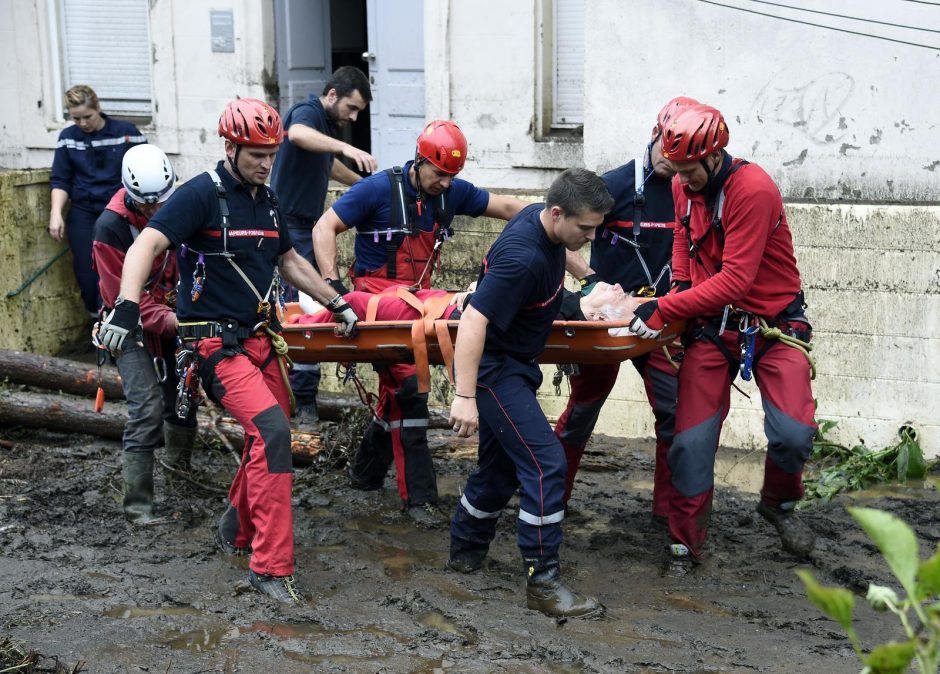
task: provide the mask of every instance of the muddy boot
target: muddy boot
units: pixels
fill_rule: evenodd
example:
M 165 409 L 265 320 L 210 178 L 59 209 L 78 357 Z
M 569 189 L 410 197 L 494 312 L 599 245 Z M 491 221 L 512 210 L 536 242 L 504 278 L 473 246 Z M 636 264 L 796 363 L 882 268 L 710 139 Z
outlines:
M 136 524 L 146 524 L 151 522 L 155 519 L 153 515 L 153 498 L 154 494 L 153 477 L 153 468 L 154 458 L 152 452 L 123 452 L 122 457 L 123 499 L 123 508 L 126 520 Z
M 488 552 L 488 547 L 484 546 L 476 545 L 464 541 L 452 539 L 450 546 L 450 553 L 448 561 L 445 563 L 447 568 L 460 573 L 466 574 L 471 573 L 481 568 Z
M 778 506 L 774 506 L 761 499 L 756 510 L 761 516 L 776 528 L 784 550 L 798 557 L 805 557 L 814 549 L 815 541 L 815 535 L 806 523 L 802 521 L 795 511 L 796 501 L 783 502 Z
M 249 570 L 248 581 L 252 587 L 271 598 L 283 603 L 298 605 L 305 603 L 303 598 L 296 586 L 294 576 L 277 576 L 258 574 L 254 570 Z
M 438 528 L 442 526 L 447 522 L 447 518 L 441 511 L 435 503 L 425 503 L 406 506 L 405 511 L 415 524 L 425 528 Z
M 674 578 L 680 578 L 688 575 L 694 572 L 700 562 L 696 560 L 687 546 L 681 543 L 673 542 L 668 547 L 668 555 L 663 565 L 663 570 L 662 575 Z
M 560 565 L 557 557 L 550 558 L 524 558 L 527 584 L 527 608 L 539 611 L 548 616 L 558 618 L 585 618 L 598 617 L 604 613 L 604 607 L 594 598 L 574 592 L 562 583 L 560 576 Z
M 251 546 L 242 548 L 236 547 L 235 542 L 239 529 L 238 510 L 230 503 L 220 519 L 215 534 L 215 542 L 218 549 L 226 555 L 235 556 L 243 556 L 251 554 L 252 550 Z
M 176 470 L 187 472 L 191 472 L 192 452 L 197 435 L 197 430 L 168 423 L 164 423 L 165 456 L 167 465 Z

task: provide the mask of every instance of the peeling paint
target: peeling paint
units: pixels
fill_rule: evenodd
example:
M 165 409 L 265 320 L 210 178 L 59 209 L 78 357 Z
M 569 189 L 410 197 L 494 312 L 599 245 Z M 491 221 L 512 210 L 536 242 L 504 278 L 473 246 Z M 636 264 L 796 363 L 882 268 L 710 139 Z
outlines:
M 843 117 L 839 117 L 838 127 L 840 130 L 844 130 L 848 128 L 845 119 L 847 118 Z
M 845 156 L 848 150 L 852 149 L 856 150 L 861 149 L 860 146 L 857 146 L 846 143 L 843 143 L 840 148 L 839 154 Z
M 795 159 L 789 161 L 783 162 L 783 166 L 795 166 L 797 167 L 802 165 L 808 154 L 808 149 L 805 147 Z
M 929 164 L 922 167 L 924 169 L 932 172 L 936 170 L 939 165 L 940 167 L 940 160 L 937 160 Z
M 882 129 L 876 129 L 874 134 L 869 138 L 869 143 L 873 145 L 881 143 L 882 133 Z

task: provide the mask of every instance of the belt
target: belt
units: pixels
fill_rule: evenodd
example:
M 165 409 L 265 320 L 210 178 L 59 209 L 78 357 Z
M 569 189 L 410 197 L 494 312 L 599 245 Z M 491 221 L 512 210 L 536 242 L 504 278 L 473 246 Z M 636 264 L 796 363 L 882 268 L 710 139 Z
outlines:
M 258 333 L 258 331 L 239 325 L 237 321 L 231 320 L 220 322 L 209 321 L 205 322 L 194 322 L 180 323 L 177 329 L 178 336 L 184 341 L 189 341 L 209 338 L 220 337 L 226 332 L 235 334 L 237 340 L 244 340 Z

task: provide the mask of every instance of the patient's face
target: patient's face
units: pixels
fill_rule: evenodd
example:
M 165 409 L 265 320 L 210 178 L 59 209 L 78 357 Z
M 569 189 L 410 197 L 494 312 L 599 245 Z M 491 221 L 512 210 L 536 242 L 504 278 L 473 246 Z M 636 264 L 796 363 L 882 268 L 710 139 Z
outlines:
M 625 294 L 620 285 L 616 284 L 611 285 L 603 282 L 598 282 L 593 291 L 587 296 L 581 299 L 580 303 L 582 312 L 588 320 L 607 320 L 602 311 L 604 306 L 616 304 L 623 298 Z

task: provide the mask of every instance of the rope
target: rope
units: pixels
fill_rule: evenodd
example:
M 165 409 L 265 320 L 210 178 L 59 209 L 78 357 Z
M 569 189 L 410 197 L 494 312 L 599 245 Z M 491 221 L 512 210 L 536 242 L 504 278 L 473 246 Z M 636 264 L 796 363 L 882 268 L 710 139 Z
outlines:
M 780 329 L 776 327 L 769 327 L 764 317 L 759 318 L 760 333 L 766 340 L 776 339 L 785 344 L 796 349 L 804 354 L 807 359 L 811 369 L 811 380 L 814 380 L 816 376 L 816 366 L 814 358 L 809 353 L 813 348 L 812 344 L 798 339 L 784 332 Z
M 264 330 L 271 340 L 272 347 L 277 355 L 279 368 L 284 382 L 290 397 L 290 408 L 292 416 L 296 410 L 296 399 L 289 380 L 289 369 L 293 367 L 293 363 L 288 354 L 289 347 L 283 336 L 273 331 L 269 326 L 265 326 Z
M 6 293 L 6 298 L 11 298 L 18 295 L 31 285 L 57 261 L 67 253 L 70 249 L 67 247 L 63 249 L 39 269 L 35 272 L 17 289 Z

